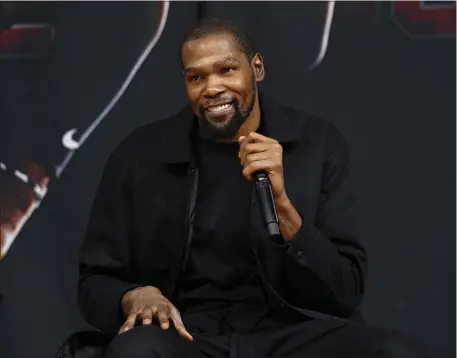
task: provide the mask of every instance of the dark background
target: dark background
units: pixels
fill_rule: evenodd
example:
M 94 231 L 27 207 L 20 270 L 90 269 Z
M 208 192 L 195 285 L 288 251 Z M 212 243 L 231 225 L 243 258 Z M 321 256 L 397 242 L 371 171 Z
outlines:
M 78 252 L 92 200 L 109 151 L 136 126 L 174 114 L 186 102 L 178 54 L 178 44 L 186 29 L 201 15 L 233 17 L 249 29 L 265 60 L 267 76 L 262 88 L 292 107 L 320 116 L 337 125 L 351 146 L 363 239 L 369 254 L 368 288 L 363 304 L 364 315 L 370 324 L 395 329 L 416 339 L 424 345 L 432 357 L 455 357 L 455 162 L 456 103 L 455 42 L 455 3 L 433 4 L 418 2 L 413 6 L 389 2 L 353 3 L 337 2 L 327 51 L 321 64 L 312 71 L 308 70 L 318 53 L 326 7 L 326 2 L 212 2 L 208 3 L 172 2 L 164 33 L 129 88 L 105 120 L 77 152 L 59 180 L 54 180 L 40 208 L 29 221 L 0 265 L 0 290 L 5 295 L 0 310 L 0 357 L 52 357 L 61 343 L 73 332 L 89 328 L 82 320 L 76 302 L 76 284 Z M 47 166 L 59 164 L 65 153 L 60 143 L 61 135 L 70 128 L 84 129 L 95 119 L 115 93 L 153 34 L 157 25 L 160 3 L 57 2 L 41 4 L 41 13 L 32 6 L 30 20 L 51 23 L 55 32 L 51 42 L 42 39 L 39 46 L 20 51 L 0 41 L 0 156 L 14 159 L 16 151 L 26 152 L 32 160 L 45 161 Z M 0 32 L 8 29 L 15 16 L 6 18 L 5 3 L 0 2 Z

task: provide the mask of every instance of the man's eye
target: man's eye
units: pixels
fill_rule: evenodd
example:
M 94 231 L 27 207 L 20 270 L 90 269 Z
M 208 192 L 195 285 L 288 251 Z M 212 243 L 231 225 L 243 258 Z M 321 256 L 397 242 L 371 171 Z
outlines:
M 199 81 L 202 77 L 198 75 L 192 75 L 194 76 L 190 76 L 189 79 L 190 81 L 194 82 Z
M 234 71 L 235 69 L 231 67 L 229 68 L 223 68 L 221 69 L 221 73 L 230 73 Z

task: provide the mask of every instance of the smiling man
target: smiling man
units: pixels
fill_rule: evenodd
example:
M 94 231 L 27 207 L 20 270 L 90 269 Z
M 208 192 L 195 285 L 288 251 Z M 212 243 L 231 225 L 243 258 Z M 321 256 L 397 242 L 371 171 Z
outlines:
M 184 71 L 187 92 L 195 113 L 200 117 L 200 133 L 205 138 L 228 140 L 236 139 L 235 137 L 255 131 L 259 127 L 260 119 L 260 108 L 257 93 L 257 82 L 263 81 L 264 73 L 264 68 L 262 59 L 259 54 L 255 54 L 252 48 L 246 49 L 249 53 L 245 55 L 238 48 L 233 46 L 233 36 L 227 33 L 214 34 L 206 36 L 210 41 L 198 41 L 200 34 L 196 31 L 193 41 L 187 41 L 182 48 L 182 59 L 185 64 Z M 255 69 L 255 73 L 251 67 L 251 60 Z
M 79 301 L 86 321 L 102 330 L 116 335 L 105 351 L 107 358 L 156 357 L 176 358 L 181 357 L 421 357 L 412 343 L 392 332 L 364 325 L 358 311 L 365 284 L 366 257 L 355 228 L 354 200 L 350 182 L 348 146 L 335 127 L 322 120 L 282 106 L 259 92 L 258 85 L 266 77 L 263 60 L 248 37 L 231 20 L 209 19 L 200 23 L 188 33 L 181 46 L 184 81 L 190 104 L 173 117 L 144 126 L 129 135 L 110 157 L 94 202 L 80 258 Z M 253 189 L 252 173 L 265 170 L 269 177 L 280 223 L 281 242 L 272 242 L 263 226 Z

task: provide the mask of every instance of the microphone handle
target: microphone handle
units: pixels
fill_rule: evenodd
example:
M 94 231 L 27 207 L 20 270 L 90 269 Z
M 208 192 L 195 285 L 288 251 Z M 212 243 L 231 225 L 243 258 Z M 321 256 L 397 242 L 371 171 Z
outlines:
M 262 216 L 268 232 L 270 236 L 280 236 L 279 222 L 275 205 L 270 181 L 267 173 L 263 171 L 260 171 L 252 174 L 255 182 L 257 196 Z

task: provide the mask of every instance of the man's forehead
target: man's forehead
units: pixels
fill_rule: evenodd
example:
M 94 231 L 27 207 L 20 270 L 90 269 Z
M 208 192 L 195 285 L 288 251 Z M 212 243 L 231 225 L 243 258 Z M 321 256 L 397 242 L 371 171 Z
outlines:
M 226 33 L 221 33 L 219 34 L 209 34 L 206 36 L 188 41 L 184 47 L 193 52 L 199 52 L 222 51 L 233 51 L 234 49 L 238 49 L 238 45 L 234 38 L 232 34 Z
M 229 58 L 238 60 L 238 62 L 242 62 L 243 55 L 238 45 L 231 35 L 227 34 L 217 34 L 215 35 L 209 35 L 199 39 L 195 39 L 188 42 L 184 45 L 182 53 L 183 61 L 186 66 L 202 66 L 211 65 Z
M 226 54 L 217 54 L 209 56 L 205 56 L 193 59 L 184 63 L 185 67 L 184 70 L 185 72 L 222 65 L 227 64 L 241 64 L 241 60 L 239 56 L 235 56 L 230 53 Z

